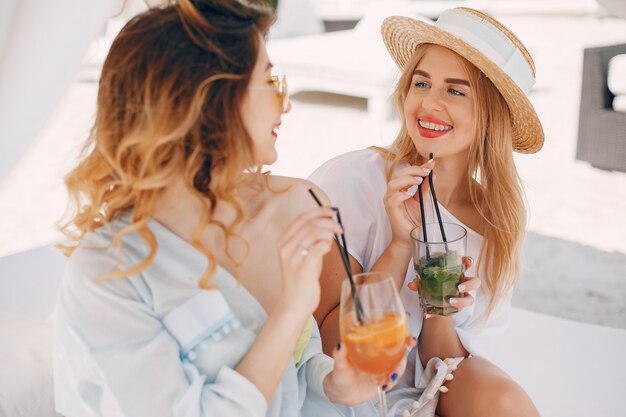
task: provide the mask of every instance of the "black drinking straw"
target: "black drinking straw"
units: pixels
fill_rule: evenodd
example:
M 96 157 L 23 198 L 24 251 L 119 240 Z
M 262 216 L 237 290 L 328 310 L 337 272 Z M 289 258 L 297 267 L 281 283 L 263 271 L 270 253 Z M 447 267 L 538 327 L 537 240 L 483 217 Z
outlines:
M 345 231 L 341 235 L 343 246 L 343 253 L 344 263 L 347 273 L 350 278 L 351 284 L 352 295 L 355 302 L 355 307 L 357 314 L 357 320 L 359 324 L 362 324 L 362 320 L 365 318 L 365 314 L 357 292 L 353 278 L 353 275 L 349 259 L 349 255 L 347 249 L 347 244 L 345 235 Z M 343 226 L 339 210 L 337 208 L 337 220 L 343 230 Z M 336 241 L 338 245 L 338 240 L 336 240 Z
M 362 325 L 363 323 L 364 312 L 357 293 L 349 260 L 349 256 L 347 250 L 347 245 L 344 232 L 341 235 L 343 246 L 340 244 L 338 236 L 334 234 L 335 241 L 339 250 L 342 261 L 350 282 L 352 296 L 354 301 L 358 324 Z M 309 192 L 318 205 L 323 208 L 323 204 L 315 194 L 312 189 L 308 189 Z M 341 219 L 338 209 L 336 209 L 338 222 L 343 230 L 343 226 Z
M 426 259 L 430 259 L 427 234 L 426 225 L 423 197 L 422 188 L 421 182 L 418 186 L 418 192 L 420 207 L 420 212 L 422 225 L 423 235 L 423 240 L 425 244 L 426 252 Z
M 433 179 L 433 172 L 431 171 L 428 177 L 433 200 L 436 213 L 438 220 L 439 225 L 445 247 L 446 253 L 448 250 L 447 243 L 447 239 L 445 233 L 443 224 L 440 212 L 438 205 Z M 433 159 L 433 153 L 429 153 L 429 159 Z

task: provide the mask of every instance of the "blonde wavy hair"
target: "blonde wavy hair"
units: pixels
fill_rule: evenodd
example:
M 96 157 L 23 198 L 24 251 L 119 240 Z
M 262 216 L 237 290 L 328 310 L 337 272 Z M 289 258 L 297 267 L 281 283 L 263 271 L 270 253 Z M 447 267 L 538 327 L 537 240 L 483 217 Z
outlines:
M 479 214 L 484 224 L 483 241 L 478 262 L 477 271 L 484 265 L 486 274 L 484 278 L 490 294 L 490 301 L 487 315 L 489 315 L 501 297 L 510 295 L 518 283 L 521 273 L 521 260 L 523 237 L 526 224 L 526 209 L 519 177 L 513 160 L 512 125 L 509 109 L 503 97 L 487 77 L 466 59 L 460 57 L 471 87 L 473 91 L 475 140 L 471 143 L 468 153 L 468 188 L 473 206 Z M 389 180 L 397 164 L 401 162 L 420 164 L 425 162 L 425 158 L 419 155 L 411 138 L 408 133 L 403 108 L 411 83 L 414 70 L 426 52 L 430 45 L 424 44 L 418 47 L 396 84 L 394 97 L 402 122 L 402 126 L 395 140 L 389 148 L 373 148 L 384 155 L 388 162 L 387 176 Z
M 186 187 L 198 198 L 203 213 L 191 238 L 191 244 L 208 258 L 208 267 L 200 278 L 200 287 L 209 288 L 217 267 L 216 256 L 199 242 L 200 235 L 208 224 L 216 225 L 225 233 L 226 239 L 238 236 L 236 231 L 246 218 L 245 207 L 234 190 L 247 179 L 244 171 L 260 173 L 254 162 L 252 141 L 242 122 L 241 106 L 256 62 L 262 39 L 275 18 L 270 9 L 235 0 L 179 0 L 136 16 L 128 22 L 115 39 L 104 63 L 99 84 L 96 117 L 80 163 L 65 177 L 70 197 L 69 219 L 62 224 L 62 230 L 74 243 L 63 248 L 69 256 L 85 235 L 128 213 L 133 221 L 130 225 L 118 231 L 112 243 L 120 248 L 123 236 L 134 231 L 148 243 L 150 252 L 142 262 L 124 271 L 113 271 L 101 278 L 123 277 L 138 273 L 150 265 L 158 250 L 157 239 L 148 226 L 157 195 L 182 173 Z M 218 201 L 234 206 L 236 217 L 232 224 L 227 225 L 212 219 Z M 219 181 L 211 181 L 213 174 L 219 171 Z

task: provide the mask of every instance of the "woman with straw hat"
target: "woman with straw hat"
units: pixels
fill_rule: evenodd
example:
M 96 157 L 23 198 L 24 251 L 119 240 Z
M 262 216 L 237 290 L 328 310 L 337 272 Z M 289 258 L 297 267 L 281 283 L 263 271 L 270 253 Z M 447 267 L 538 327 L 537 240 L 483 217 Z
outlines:
M 261 166 L 277 160 L 275 145 L 282 116 L 291 108 L 284 77 L 275 76 L 263 40 L 273 19 L 272 11 L 237 0 L 181 0 L 149 10 L 131 19 L 113 41 L 100 77 L 95 125 L 80 163 L 65 179 L 76 208 L 64 230 L 76 243 L 68 246 L 69 257 L 58 301 L 54 359 L 56 409 L 66 417 L 107 416 L 268 416 L 351 415 L 350 406 L 377 395 L 376 379 L 351 367 L 342 349 L 334 352 L 335 361 L 322 353 L 318 329 L 311 315 L 320 297 L 319 277 L 324 253 L 329 252 L 334 234 L 343 232 L 329 207 L 318 208 L 307 191 L 313 186 L 327 204 L 328 198 L 308 181 L 262 174 Z
M 394 142 L 388 148 L 372 148 L 349 153 L 328 161 L 310 176 L 342 211 L 353 269 L 357 271 L 385 270 L 395 275 L 409 318 L 409 329 L 418 339 L 418 345 L 410 355 L 406 374 L 389 396 L 395 415 L 432 415 L 435 411 L 442 416 L 537 416 L 538 412 L 525 392 L 501 370 L 480 355 L 482 340 L 504 329 L 509 321 L 511 294 L 520 276 L 522 243 L 526 221 L 526 213 L 520 183 L 513 160 L 513 152 L 534 153 L 541 149 L 544 137 L 540 121 L 526 94 L 535 82 L 535 68 L 531 56 L 514 34 L 492 17 L 473 9 L 457 8 L 443 12 L 435 24 L 400 16 L 389 17 L 382 23 L 382 36 L 389 52 L 402 72 L 394 91 L 402 125 Z M 460 224 L 467 229 L 466 278 L 459 286 L 460 296 L 448 301 L 460 311 L 452 316 L 425 316 L 420 308 L 412 269 L 410 231 L 422 222 L 416 190 L 433 171 L 440 212 L 444 221 Z M 325 349 L 336 344 L 339 338 L 337 320 L 342 271 L 341 261 L 334 251 L 326 255 L 322 275 L 322 298 L 316 313 Z M 428 222 L 436 221 L 432 204 L 424 204 L 424 216 Z

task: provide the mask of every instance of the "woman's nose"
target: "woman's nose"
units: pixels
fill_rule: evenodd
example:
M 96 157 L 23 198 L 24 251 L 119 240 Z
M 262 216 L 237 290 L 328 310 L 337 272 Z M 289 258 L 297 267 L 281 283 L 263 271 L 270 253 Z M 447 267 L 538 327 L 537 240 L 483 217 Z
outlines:
M 431 88 L 428 92 L 424 97 L 422 101 L 422 107 L 433 110 L 443 110 L 443 102 L 441 92 L 435 89 Z
M 292 107 L 292 103 L 291 100 L 289 100 L 287 105 L 286 108 L 283 113 L 287 113 L 291 111 Z

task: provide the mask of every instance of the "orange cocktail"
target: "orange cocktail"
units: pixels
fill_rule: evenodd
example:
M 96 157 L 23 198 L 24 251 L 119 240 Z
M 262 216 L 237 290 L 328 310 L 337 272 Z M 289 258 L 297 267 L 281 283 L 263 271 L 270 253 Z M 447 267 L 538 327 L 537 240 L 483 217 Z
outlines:
M 342 318 L 341 327 L 342 340 L 347 348 L 349 361 L 357 368 L 376 375 L 386 375 L 392 372 L 398 365 L 405 354 L 407 331 L 407 321 L 404 312 L 385 312 L 381 317 L 367 319 L 362 325 L 358 325 L 353 313 Z

